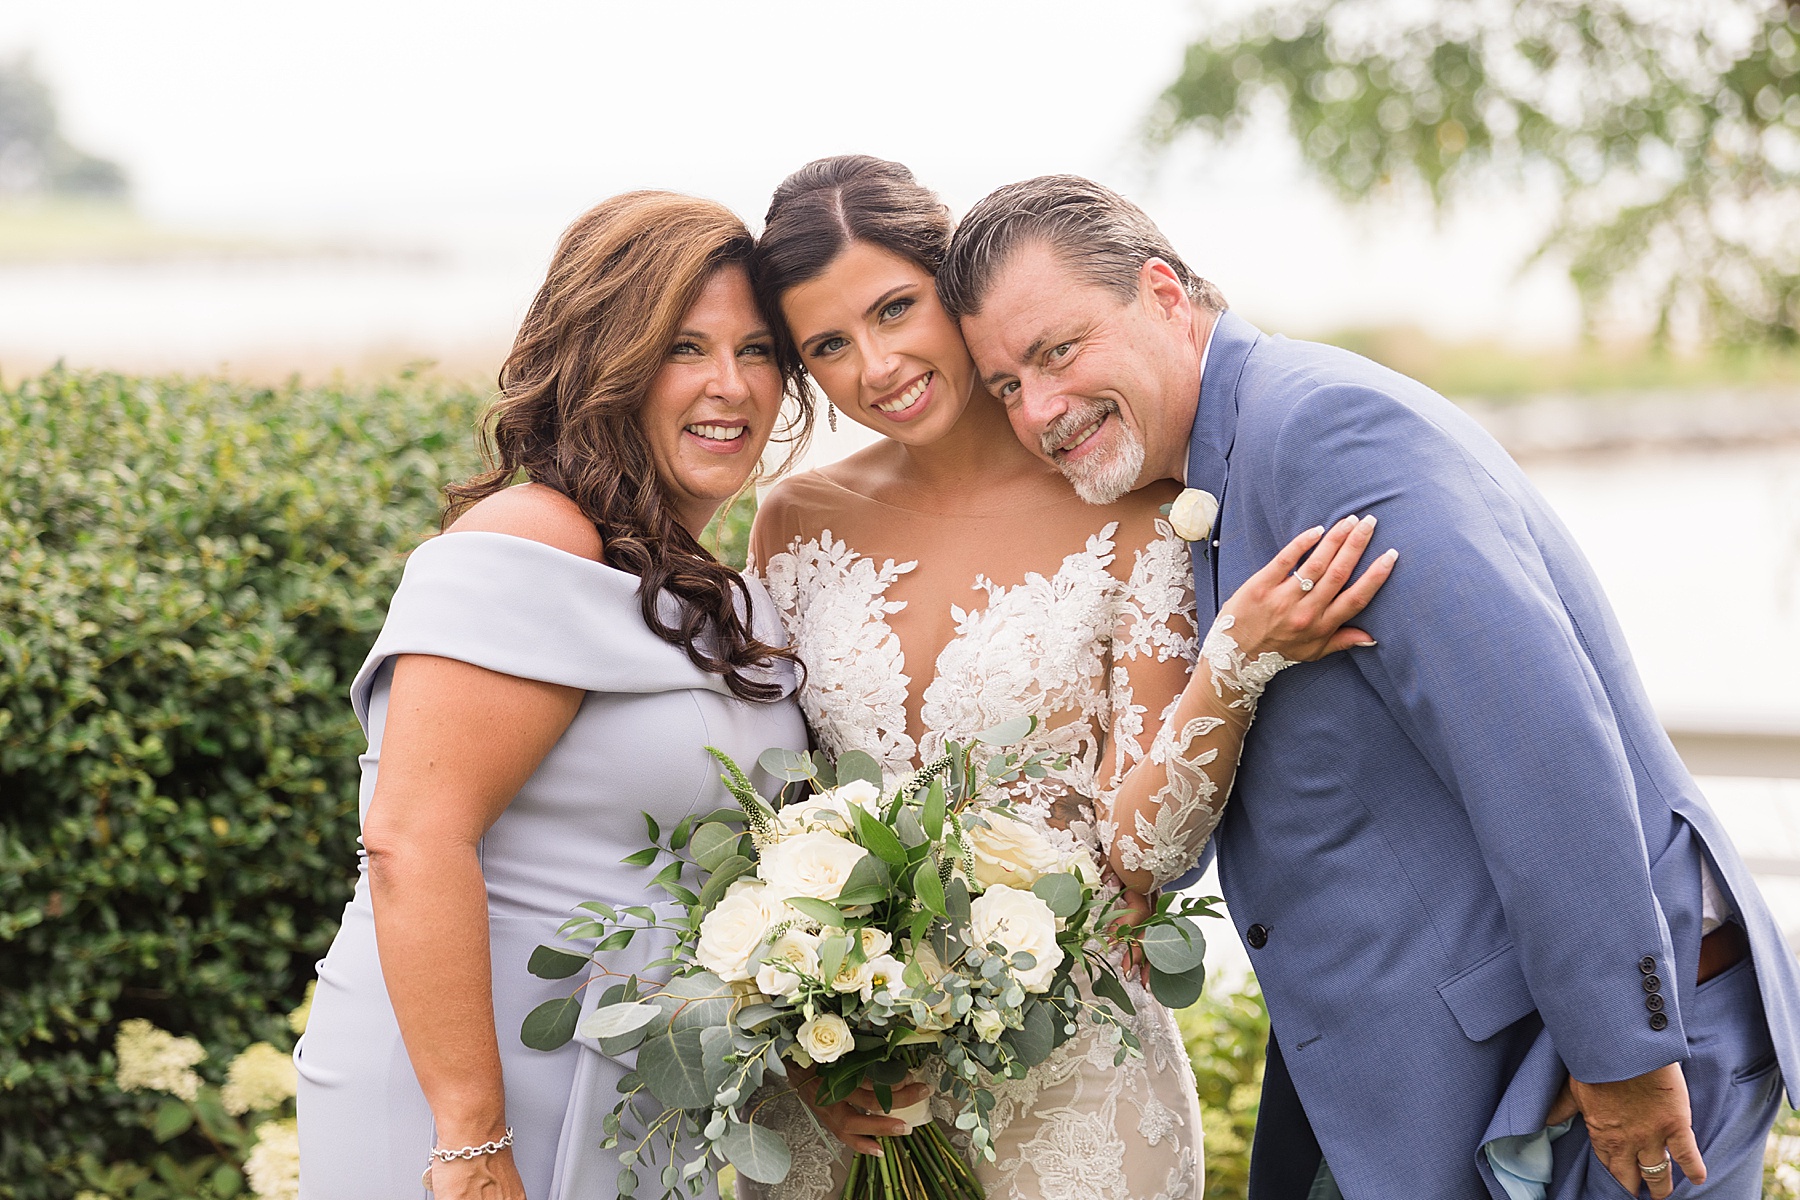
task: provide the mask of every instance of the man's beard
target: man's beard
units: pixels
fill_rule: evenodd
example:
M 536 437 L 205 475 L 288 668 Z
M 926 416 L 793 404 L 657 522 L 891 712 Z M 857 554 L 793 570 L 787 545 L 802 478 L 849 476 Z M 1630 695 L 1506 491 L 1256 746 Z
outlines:
M 1083 501 L 1096 505 L 1110 505 L 1132 491 L 1143 471 L 1146 455 L 1144 444 L 1134 431 L 1118 419 L 1118 406 L 1109 402 L 1103 402 L 1078 412 L 1067 413 L 1042 434 L 1041 445 Z M 1055 449 L 1102 417 L 1113 418 L 1117 429 L 1117 445 L 1110 448 L 1098 447 L 1073 462 L 1055 454 Z

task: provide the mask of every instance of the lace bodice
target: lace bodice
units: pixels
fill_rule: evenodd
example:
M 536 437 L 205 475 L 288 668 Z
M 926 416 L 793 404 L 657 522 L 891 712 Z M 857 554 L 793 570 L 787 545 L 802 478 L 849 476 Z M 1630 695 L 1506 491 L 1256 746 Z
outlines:
M 898 776 L 941 754 L 944 744 L 1025 714 L 1039 719 L 1024 752 L 1045 751 L 1064 760 L 1048 777 L 1015 783 L 1011 801 L 1068 852 L 1082 847 L 1145 891 L 1189 870 L 1218 823 L 1257 696 L 1287 661 L 1271 654 L 1245 661 L 1223 615 L 1200 648 L 1194 638 L 1192 577 L 1188 549 L 1142 493 L 1104 511 L 1087 507 L 999 519 L 919 514 L 877 503 L 815 474 L 790 481 L 757 525 L 759 569 L 807 672 L 799 699 L 815 738 L 831 754 L 864 750 Z M 1207 666 L 1190 687 L 1188 675 L 1198 656 Z

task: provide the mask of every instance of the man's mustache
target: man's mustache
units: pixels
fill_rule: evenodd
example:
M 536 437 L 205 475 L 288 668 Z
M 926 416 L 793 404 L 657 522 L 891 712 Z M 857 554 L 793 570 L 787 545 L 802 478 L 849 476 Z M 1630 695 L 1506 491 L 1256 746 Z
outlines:
M 1096 401 L 1077 409 L 1066 412 L 1042 433 L 1040 440 L 1043 452 L 1047 456 L 1054 456 L 1066 441 L 1103 418 L 1118 413 L 1117 404 L 1111 401 Z

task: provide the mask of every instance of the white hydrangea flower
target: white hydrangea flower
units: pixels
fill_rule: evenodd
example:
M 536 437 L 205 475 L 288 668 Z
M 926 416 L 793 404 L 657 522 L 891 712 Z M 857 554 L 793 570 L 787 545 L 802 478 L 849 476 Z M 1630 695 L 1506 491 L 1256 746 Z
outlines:
M 228 1069 L 227 1080 L 221 1091 L 221 1101 L 227 1112 L 236 1115 L 273 1108 L 297 1094 L 297 1072 L 291 1055 L 283 1053 L 267 1042 L 260 1042 L 250 1046 L 233 1060 Z
M 300 1159 L 296 1120 L 265 1121 L 258 1128 L 258 1140 L 245 1160 L 244 1169 L 252 1193 L 260 1200 L 299 1200 Z
M 193 1038 L 177 1037 L 143 1019 L 130 1019 L 121 1024 L 115 1047 L 118 1064 L 115 1080 L 121 1090 L 148 1090 L 166 1092 L 189 1102 L 196 1098 L 203 1080 L 191 1068 L 206 1057 L 205 1049 Z

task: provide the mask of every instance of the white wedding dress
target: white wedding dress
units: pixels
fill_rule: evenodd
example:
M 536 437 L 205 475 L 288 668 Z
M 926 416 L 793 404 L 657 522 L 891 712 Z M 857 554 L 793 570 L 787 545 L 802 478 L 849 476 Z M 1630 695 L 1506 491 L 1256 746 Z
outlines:
M 1185 721 L 1181 745 L 1156 735 L 1178 699 L 1198 652 L 1188 549 L 1158 513 L 1177 489 L 1161 484 L 1105 508 L 1033 497 L 1016 509 L 984 514 L 931 515 L 880 503 L 813 471 L 780 485 L 760 510 L 752 554 L 807 672 L 799 699 L 817 744 L 832 755 L 864 750 L 897 776 L 940 754 L 945 738 L 963 738 L 1025 713 L 1039 717 L 1038 730 L 1022 749 L 1066 755 L 1066 768 L 1016 786 L 1016 807 L 1066 850 L 1081 845 L 1102 865 L 1112 829 L 1109 789 L 1134 765 L 1155 760 L 1157 819 L 1137 819 L 1125 865 L 1149 869 L 1159 885 L 1191 865 L 1217 821 L 1230 778 L 1214 781 L 1205 768 L 1217 758 L 1233 768 L 1252 706 L 1226 687 L 1206 711 L 1229 714 Z M 1116 1046 L 1089 1024 L 1020 1080 L 993 1080 L 995 1161 L 975 1165 L 992 1200 L 1200 1200 L 1203 1176 L 1202 1130 L 1193 1077 L 1173 1014 L 1129 981 L 1143 1053 L 1114 1066 Z M 740 1181 L 741 1194 L 756 1200 L 836 1200 L 850 1152 L 818 1127 L 791 1090 L 771 1097 L 756 1119 L 781 1131 L 794 1151 L 790 1175 L 773 1188 Z

